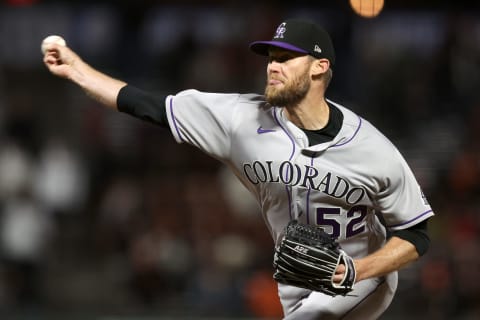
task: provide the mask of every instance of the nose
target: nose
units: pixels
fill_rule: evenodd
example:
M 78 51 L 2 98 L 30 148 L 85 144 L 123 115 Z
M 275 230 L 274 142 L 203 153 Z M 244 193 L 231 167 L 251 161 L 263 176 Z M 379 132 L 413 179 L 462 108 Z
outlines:
M 270 73 L 276 72 L 275 73 L 279 72 L 280 68 L 280 63 L 274 60 L 270 60 L 267 67 L 267 72 Z

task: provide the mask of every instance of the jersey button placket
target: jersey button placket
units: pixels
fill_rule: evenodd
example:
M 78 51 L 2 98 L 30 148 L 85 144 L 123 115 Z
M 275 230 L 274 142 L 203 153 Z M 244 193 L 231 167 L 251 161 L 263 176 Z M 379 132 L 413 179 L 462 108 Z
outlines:
M 305 212 L 305 205 L 306 193 L 301 186 L 303 182 L 303 173 L 305 169 L 305 164 L 304 157 L 301 153 L 301 146 L 296 145 L 298 146 L 297 150 L 298 150 L 291 160 L 295 167 L 301 169 L 297 171 L 300 176 L 295 178 L 299 179 L 295 184 L 291 186 L 292 206 L 292 212 L 294 218 L 298 218 L 306 223 L 306 216 L 307 212 Z

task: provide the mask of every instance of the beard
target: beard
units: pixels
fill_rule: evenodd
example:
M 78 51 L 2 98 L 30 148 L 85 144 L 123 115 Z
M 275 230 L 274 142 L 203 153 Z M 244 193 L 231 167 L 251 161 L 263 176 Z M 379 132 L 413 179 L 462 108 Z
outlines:
M 289 82 L 284 84 L 284 88 L 277 88 L 273 86 L 267 85 L 264 93 L 266 100 L 269 104 L 273 106 L 284 107 L 289 107 L 294 106 L 298 104 L 304 99 L 308 92 L 310 88 L 310 79 L 308 69 L 306 70 Z

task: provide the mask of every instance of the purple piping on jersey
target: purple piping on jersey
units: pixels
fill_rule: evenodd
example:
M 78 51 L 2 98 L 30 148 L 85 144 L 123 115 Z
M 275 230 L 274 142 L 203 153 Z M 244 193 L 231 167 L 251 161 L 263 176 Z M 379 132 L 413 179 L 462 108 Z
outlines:
M 176 118 L 173 111 L 173 97 L 171 97 L 170 100 L 170 109 L 171 117 L 173 121 L 174 126 L 177 134 L 180 139 L 180 140 L 184 141 L 184 139 L 183 139 L 176 121 Z
M 340 318 L 338 319 L 343 319 L 347 316 L 356 308 L 362 303 L 370 296 L 382 285 L 386 282 L 385 278 L 383 278 L 381 282 L 367 295 L 360 301 L 356 304 L 349 310 Z
M 277 116 L 277 113 L 274 111 L 277 109 L 272 109 L 272 113 L 276 122 L 282 129 L 289 138 L 292 144 L 292 152 L 289 158 L 290 162 L 293 158 L 296 149 L 294 140 L 289 133 L 282 125 Z M 289 211 L 290 219 L 293 219 L 292 212 L 292 196 L 291 192 L 288 187 L 289 186 L 285 186 L 288 198 L 289 206 Z M 288 170 L 287 173 L 288 175 Z
M 307 224 L 309 224 L 309 205 L 310 199 L 309 201 L 311 190 L 311 188 L 309 188 L 307 192 L 306 203 L 306 214 Z M 314 158 L 312 155 L 311 162 L 311 167 L 313 167 L 314 163 Z M 308 176 L 308 171 L 307 174 Z
M 309 224 L 309 197 L 310 199 L 311 188 L 308 188 L 306 200 L 306 223 Z
M 346 141 L 342 143 L 332 145 L 331 147 L 337 147 L 342 146 L 347 144 L 351 141 L 352 141 L 359 131 L 362 125 L 362 118 L 360 117 L 358 117 L 359 121 L 359 124 L 356 130 L 352 136 Z
M 347 141 L 340 143 L 332 145 L 331 147 L 337 147 L 342 146 L 347 144 L 354 139 L 354 138 L 358 133 L 362 125 L 362 118 L 358 116 L 359 122 L 359 124 L 353 135 Z M 311 189 L 309 189 L 307 193 L 307 197 L 306 201 L 307 201 L 306 205 L 307 217 L 307 225 L 309 222 L 309 200 Z M 314 159 L 312 156 L 311 165 L 313 168 Z
M 389 228 L 393 228 L 405 225 L 410 223 L 428 214 L 432 212 L 432 210 L 431 209 L 410 220 L 399 224 L 388 226 Z

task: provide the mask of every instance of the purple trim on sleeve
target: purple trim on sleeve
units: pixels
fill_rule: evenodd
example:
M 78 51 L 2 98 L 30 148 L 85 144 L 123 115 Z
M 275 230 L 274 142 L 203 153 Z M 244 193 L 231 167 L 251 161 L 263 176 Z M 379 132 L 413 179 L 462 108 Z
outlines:
M 424 212 L 418 216 L 405 222 L 399 224 L 388 226 L 390 228 L 394 228 L 409 224 L 416 220 L 417 220 L 428 214 L 434 212 L 431 209 Z
M 170 105 L 169 103 L 171 118 L 173 122 L 174 127 L 178 137 L 179 137 L 180 140 L 185 141 L 184 139 L 183 139 L 178 126 L 177 123 L 176 118 L 173 111 L 173 97 L 171 97 L 170 100 Z
M 288 132 L 282 125 L 278 118 L 276 111 L 275 113 L 276 108 L 274 108 L 273 110 L 272 108 L 272 113 L 277 124 L 281 127 L 284 132 L 289 138 L 292 144 L 292 152 L 289 158 L 289 162 L 290 161 L 292 160 L 295 153 L 296 148 L 294 139 L 291 136 Z M 292 212 L 292 196 L 291 191 L 288 186 L 285 186 L 288 197 L 289 207 L 289 211 L 290 219 L 293 219 Z
M 362 125 L 362 118 L 360 117 L 358 117 L 359 121 L 359 124 L 353 135 L 347 141 L 340 143 L 332 145 L 331 147 L 337 147 L 345 145 L 352 141 L 359 131 Z

